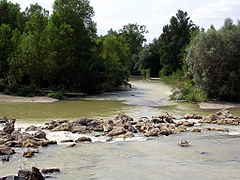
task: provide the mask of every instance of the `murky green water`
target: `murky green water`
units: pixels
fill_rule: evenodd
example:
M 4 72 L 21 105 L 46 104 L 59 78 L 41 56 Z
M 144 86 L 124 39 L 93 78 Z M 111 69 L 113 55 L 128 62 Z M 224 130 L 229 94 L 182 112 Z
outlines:
M 124 140 L 119 138 L 110 143 L 106 143 L 105 139 L 95 138 L 91 135 L 86 135 L 93 139 L 93 144 L 80 144 L 73 148 L 66 148 L 67 144 L 63 144 L 59 143 L 58 145 L 40 149 L 40 153 L 29 159 L 22 158 L 22 150 L 17 148 L 17 154 L 12 157 L 11 161 L 0 165 L 0 176 L 12 174 L 16 174 L 19 168 L 28 168 L 32 166 L 36 166 L 41 168 L 48 167 L 59 167 L 62 173 L 54 175 L 56 179 L 139 179 L 145 180 L 162 179 L 239 179 L 240 175 L 240 127 L 227 127 L 231 131 L 228 133 L 210 132 L 198 133 L 184 133 L 167 137 L 163 136 L 158 138 L 146 138 L 140 135 L 136 137 Z M 135 80 L 131 82 L 133 87 L 132 91 L 111 93 L 100 96 L 68 100 L 50 104 L 10 103 L 6 103 L 0 104 L 0 114 L 5 116 L 17 118 L 18 126 L 25 126 L 29 124 L 42 124 L 54 119 L 74 119 L 82 117 L 91 117 L 108 119 L 114 117 L 120 113 L 124 113 L 137 119 L 141 117 L 149 117 L 167 112 L 175 116 L 179 117 L 184 114 L 194 112 L 202 115 L 206 115 L 214 111 L 199 110 L 197 105 L 186 103 L 176 103 L 167 100 L 170 93 L 169 87 L 158 81 L 147 81 Z M 48 139 L 59 141 L 65 139 L 76 139 L 82 135 L 64 132 L 48 133 Z M 186 139 L 191 143 L 191 148 L 182 148 L 177 145 L 178 142 Z M 240 114 L 238 109 L 231 111 L 236 115 Z

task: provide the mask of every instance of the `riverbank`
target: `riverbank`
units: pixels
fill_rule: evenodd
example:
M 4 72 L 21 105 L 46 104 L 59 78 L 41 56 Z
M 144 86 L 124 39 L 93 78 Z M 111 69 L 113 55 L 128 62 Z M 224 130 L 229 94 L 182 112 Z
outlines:
M 57 99 L 52 98 L 45 96 L 28 97 L 15 96 L 11 95 L 5 95 L 7 94 L 0 93 L 0 102 L 9 103 L 52 103 L 60 101 Z
M 210 101 L 208 102 L 203 102 L 199 103 L 199 108 L 205 110 L 211 110 L 226 109 L 240 108 L 240 103 L 226 102 L 218 102 Z

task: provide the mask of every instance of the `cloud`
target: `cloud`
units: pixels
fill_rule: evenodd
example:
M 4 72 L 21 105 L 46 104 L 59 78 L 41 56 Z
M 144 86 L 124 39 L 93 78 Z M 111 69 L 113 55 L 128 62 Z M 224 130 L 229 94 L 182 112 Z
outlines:
M 222 0 L 212 3 L 208 3 L 201 7 L 195 9 L 191 11 L 192 18 L 196 21 L 197 24 L 200 24 L 206 28 L 208 28 L 212 23 L 215 27 L 220 28 L 223 24 L 223 22 L 225 18 L 229 17 L 235 20 L 236 20 L 237 16 L 240 11 L 240 1 L 238 0 Z

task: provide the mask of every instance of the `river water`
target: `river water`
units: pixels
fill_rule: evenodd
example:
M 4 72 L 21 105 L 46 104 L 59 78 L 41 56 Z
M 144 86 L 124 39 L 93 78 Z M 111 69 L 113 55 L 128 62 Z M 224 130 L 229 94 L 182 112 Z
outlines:
M 65 179 L 69 180 L 88 179 L 138 179 L 143 180 L 166 179 L 239 179 L 240 175 L 240 127 L 224 126 L 231 131 L 229 133 L 215 132 L 191 133 L 182 133 L 175 135 L 167 136 L 163 136 L 156 138 L 147 138 L 140 134 L 136 135 L 134 138 L 120 139 L 115 139 L 111 142 L 106 142 L 107 138 L 105 137 L 96 138 L 90 134 L 84 135 L 61 132 L 47 133 L 48 140 L 58 140 L 58 145 L 40 148 L 40 153 L 30 159 L 26 159 L 21 156 L 24 150 L 16 149 L 17 155 L 13 155 L 10 161 L 0 165 L 0 176 L 16 174 L 19 169 L 35 166 L 40 168 L 53 167 L 57 167 L 61 169 L 61 173 L 53 175 L 54 179 Z M 197 105 L 186 103 L 178 103 L 170 101 L 168 97 L 171 93 L 170 88 L 159 81 L 131 80 L 132 87 L 132 91 L 126 91 L 110 93 L 93 97 L 81 98 L 62 101 L 50 104 L 26 103 L 4 103 L 0 104 L 0 114 L 9 117 L 13 117 L 17 118 L 17 127 L 25 127 L 31 124 L 41 125 L 51 120 L 60 119 L 64 119 L 75 120 L 82 117 L 110 119 L 121 113 L 127 114 L 135 119 L 146 117 L 150 118 L 155 115 L 159 115 L 167 112 L 179 118 L 186 113 L 197 113 L 201 115 L 207 115 L 214 111 L 204 110 L 200 110 Z M 79 144 L 75 147 L 71 148 L 66 148 L 67 144 L 60 143 L 61 140 L 68 139 L 76 139 L 82 136 L 86 136 L 91 137 L 94 143 L 90 144 Z M 191 143 L 191 148 L 182 148 L 177 145 L 180 140 L 187 140 Z M 235 115 L 240 115 L 240 111 L 238 109 L 231 111 Z

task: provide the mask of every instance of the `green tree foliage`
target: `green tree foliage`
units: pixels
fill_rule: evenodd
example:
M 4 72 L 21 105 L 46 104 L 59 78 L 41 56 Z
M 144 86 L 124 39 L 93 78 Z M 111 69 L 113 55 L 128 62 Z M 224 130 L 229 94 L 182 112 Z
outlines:
M 189 44 L 190 40 L 190 32 L 192 28 L 194 28 L 193 22 L 192 22 L 188 16 L 187 12 L 181 11 L 183 10 L 178 10 L 177 14 L 171 18 L 170 23 L 170 24 L 163 27 L 163 32 L 160 37 L 160 51 L 161 55 L 160 59 L 160 63 L 162 67 L 160 74 L 164 76 L 165 75 L 169 75 L 176 71 L 177 69 L 181 69 L 183 64 L 183 61 L 184 51 L 187 45 Z
M 218 31 L 211 27 L 208 31 L 199 33 L 191 42 L 191 45 L 188 50 L 188 54 L 186 60 L 189 67 L 189 70 L 192 74 L 194 82 L 199 86 L 206 92 L 209 97 L 214 98 L 218 98 L 228 100 L 233 100 L 240 101 L 240 89 L 239 87 L 240 79 L 239 75 L 240 71 L 240 61 L 239 63 L 240 55 L 240 25 L 234 25 L 232 19 L 226 19 L 223 27 Z
M 113 90 L 118 86 L 126 83 L 129 75 L 130 58 L 130 54 L 129 44 L 124 36 L 117 33 L 114 35 L 109 34 L 103 37 L 97 37 L 96 32 L 96 25 L 92 19 L 94 12 L 88 0 L 55 0 L 53 14 L 49 17 L 49 12 L 37 4 L 33 5 L 26 9 L 24 13 L 20 13 L 25 19 L 24 31 L 19 31 L 17 26 L 12 26 L 9 19 L 7 20 L 8 24 L 1 24 L 0 29 L 0 88 L 2 91 L 4 86 L 9 90 L 20 95 L 27 95 L 37 88 L 47 88 L 59 91 L 77 91 L 91 93 Z M 14 5 L 5 1 L 1 1 L 0 8 L 4 5 L 8 7 L 19 7 L 18 5 Z M 20 12 L 20 8 L 18 11 L 11 11 L 16 14 Z M 16 23 L 16 17 L 13 22 Z
M 138 62 L 139 64 L 139 59 L 135 56 L 139 54 L 142 49 L 144 41 L 145 43 L 146 41 L 145 34 L 148 33 L 146 26 L 142 25 L 134 24 L 127 24 L 129 25 L 125 25 L 119 32 L 119 35 L 123 37 L 126 41 L 127 42 L 130 49 L 131 56 L 130 71 L 132 75 L 139 75 L 139 71 L 137 67 L 135 66 Z M 116 35 L 116 32 L 115 33 Z
M 102 89 L 105 90 L 112 90 L 117 86 L 127 82 L 128 78 L 130 72 L 129 71 L 130 58 L 129 57 L 131 53 L 130 52 L 130 48 L 129 50 L 128 44 L 122 36 L 117 37 L 110 34 L 109 35 L 103 36 L 97 39 L 96 43 L 98 50 L 99 58 L 102 62 L 103 63 L 101 68 L 103 71 L 99 74 L 101 75 L 101 79 L 104 80 L 102 84 Z
M 22 33 L 24 28 L 26 20 L 24 17 L 24 13 L 20 12 L 20 8 L 19 4 L 14 4 L 10 2 L 7 2 L 7 0 L 1 0 L 0 3 L 0 25 L 4 24 L 8 24 L 13 30 L 17 28 L 18 28 Z
M 148 45 L 146 45 L 138 55 L 139 60 L 138 64 L 135 65 L 135 69 L 137 66 L 139 70 L 142 71 L 149 69 L 151 78 L 152 77 L 158 77 L 159 75 L 159 69 L 161 69 L 160 62 L 160 49 L 159 40 L 155 39 L 154 38 L 153 42 Z

